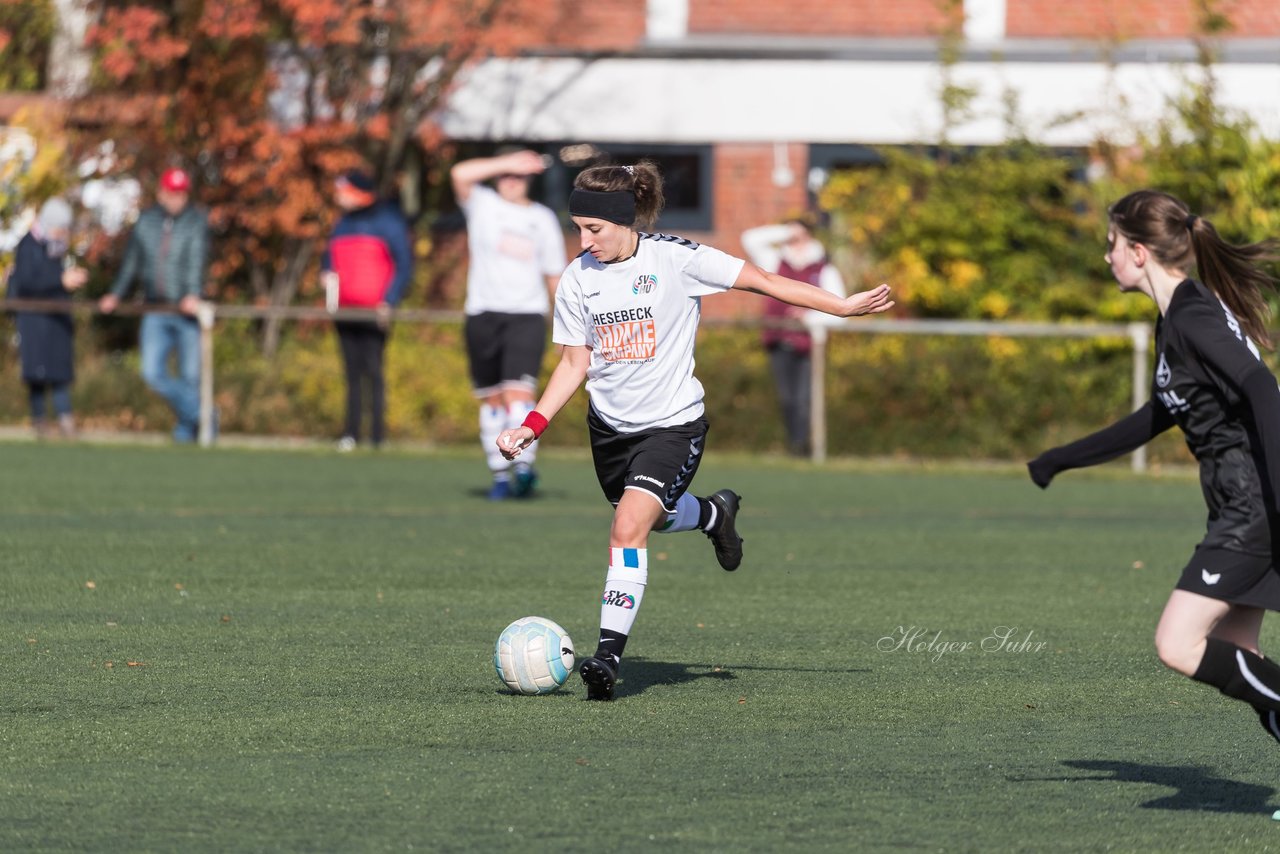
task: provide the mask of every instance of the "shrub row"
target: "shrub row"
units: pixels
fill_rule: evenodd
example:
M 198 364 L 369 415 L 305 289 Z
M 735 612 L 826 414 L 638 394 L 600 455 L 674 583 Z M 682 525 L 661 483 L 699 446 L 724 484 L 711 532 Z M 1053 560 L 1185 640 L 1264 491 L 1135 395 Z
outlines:
M 1031 339 L 839 334 L 831 338 L 827 375 L 828 441 L 831 455 L 996 459 L 1022 459 L 1044 447 L 1100 426 L 1130 411 L 1131 355 L 1127 339 Z M 292 327 L 274 361 L 259 354 L 255 331 L 248 322 L 220 323 L 215 341 L 216 399 L 224 432 L 283 436 L 336 437 L 341 427 L 344 391 L 340 359 L 332 332 L 325 323 Z M 470 392 L 460 326 L 440 324 L 396 327 L 387 352 L 388 420 L 391 438 L 453 444 L 477 441 L 476 407 Z M 784 448 L 784 437 L 767 360 L 754 329 L 709 327 L 700 332 L 697 372 L 705 387 L 714 448 L 770 453 Z M 94 429 L 167 430 L 172 423 L 167 409 L 140 381 L 136 349 L 100 350 L 101 330 L 82 322 L 78 336 L 78 376 L 72 397 L 81 423 Z M 20 382 L 12 320 L 2 322 L 7 345 L 0 354 L 0 419 L 9 424 L 26 423 L 26 397 Z M 585 447 L 586 394 L 580 391 L 543 440 L 549 445 Z M 1175 430 L 1153 448 L 1153 460 L 1186 459 Z M 554 349 L 545 358 L 544 379 L 556 362 Z

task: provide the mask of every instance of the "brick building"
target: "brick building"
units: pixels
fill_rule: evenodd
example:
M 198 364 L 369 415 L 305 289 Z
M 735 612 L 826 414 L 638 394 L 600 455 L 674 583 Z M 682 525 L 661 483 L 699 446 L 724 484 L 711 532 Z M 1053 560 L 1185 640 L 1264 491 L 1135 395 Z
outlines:
M 939 0 L 594 0 L 556 26 L 555 44 L 531 44 L 517 57 L 488 60 L 470 70 L 440 121 L 452 137 L 475 142 L 518 141 L 569 157 L 546 180 L 548 202 L 563 200 L 584 143 L 623 159 L 651 155 L 661 162 L 675 193 L 660 226 L 737 252 L 741 230 L 806 207 L 829 169 L 868 161 L 871 145 L 937 142 L 942 131 L 938 37 L 949 25 Z M 993 144 L 1004 137 L 1004 94 L 1017 91 L 1023 124 L 1033 138 L 1055 146 L 1084 147 L 1103 135 L 1118 141 L 1163 113 L 1168 98 L 1196 74 L 1194 0 L 1077 0 L 963 0 L 954 11 L 965 42 L 953 71 L 955 83 L 976 89 L 973 119 L 950 130 L 950 140 L 961 145 Z M 1273 0 L 1226 0 L 1222 7 L 1235 27 L 1224 39 L 1216 72 L 1223 102 L 1251 114 L 1267 134 L 1280 136 L 1280 4 Z M 750 297 L 708 301 L 710 311 L 752 312 Z

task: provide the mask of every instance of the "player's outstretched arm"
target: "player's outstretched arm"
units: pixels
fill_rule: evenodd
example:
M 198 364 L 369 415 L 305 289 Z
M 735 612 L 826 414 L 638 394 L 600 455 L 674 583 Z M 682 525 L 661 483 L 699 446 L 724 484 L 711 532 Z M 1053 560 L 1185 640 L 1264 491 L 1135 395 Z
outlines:
M 1054 477 L 1062 471 L 1100 464 L 1137 449 L 1174 425 L 1173 418 L 1162 404 L 1149 401 L 1132 414 L 1109 426 L 1069 444 L 1048 450 L 1027 464 L 1030 477 L 1037 486 L 1046 489 Z
M 891 288 L 887 284 L 843 298 L 820 288 L 765 271 L 755 264 L 746 263 L 734 284 L 735 288 L 761 294 L 801 308 L 816 310 L 839 317 L 847 317 L 881 313 L 896 305 L 891 298 Z
M 590 362 L 591 348 L 584 345 L 572 346 L 566 345 L 562 347 L 561 357 L 533 411 L 521 427 L 505 430 L 498 437 L 497 444 L 502 455 L 509 460 L 514 459 L 539 436 L 545 427 L 572 397 L 585 379 Z M 529 426 L 532 421 L 537 428 Z

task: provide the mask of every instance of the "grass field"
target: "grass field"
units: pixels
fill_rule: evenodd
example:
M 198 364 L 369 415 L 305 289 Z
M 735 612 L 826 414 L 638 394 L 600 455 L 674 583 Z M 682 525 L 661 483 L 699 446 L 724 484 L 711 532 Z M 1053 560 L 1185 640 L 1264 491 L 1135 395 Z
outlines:
M 604 577 L 609 513 L 583 457 L 544 458 L 542 497 L 525 503 L 486 504 L 478 452 L 357 454 L 0 444 L 0 639 L 0 850 L 783 850 L 1260 850 L 1279 846 L 1280 754 L 1245 708 L 1160 668 L 1149 639 L 1160 608 L 1203 524 L 1198 486 L 1186 476 L 1132 478 L 1120 469 L 1066 476 L 1043 494 L 1018 471 L 845 464 L 821 471 L 794 462 L 711 456 L 698 476 L 698 493 L 731 484 L 742 493 L 747 559 L 738 573 L 722 573 L 700 533 L 653 538 L 649 584 L 614 704 L 586 703 L 576 675 L 561 692 L 533 699 L 505 694 L 490 666 L 494 639 L 508 621 L 531 613 L 555 618 L 590 653 Z

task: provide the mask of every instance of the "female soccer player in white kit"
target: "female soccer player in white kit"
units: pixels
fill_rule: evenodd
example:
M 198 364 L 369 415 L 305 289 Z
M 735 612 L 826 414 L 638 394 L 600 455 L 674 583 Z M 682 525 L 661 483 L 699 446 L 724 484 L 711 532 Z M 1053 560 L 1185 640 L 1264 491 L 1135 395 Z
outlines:
M 553 341 L 562 347 L 561 358 L 536 406 L 520 427 L 503 431 L 497 439 L 501 452 L 511 460 L 536 439 L 585 380 L 590 399 L 589 427 L 594 464 L 605 496 L 616 507 L 610 534 L 610 561 L 602 601 L 600 642 L 595 654 L 582 662 L 580 673 L 592 700 L 611 700 L 621 657 L 647 584 L 647 540 L 650 532 L 704 531 L 713 543 L 718 561 L 725 570 L 736 570 L 742 559 L 742 542 L 734 525 L 740 497 L 727 489 L 702 499 L 687 492 L 701 459 L 706 431 L 702 386 L 693 374 L 695 337 L 700 317 L 700 297 L 738 288 L 773 297 L 787 303 L 843 317 L 883 312 L 893 306 L 887 284 L 843 299 L 818 288 L 773 274 L 708 246 L 677 237 L 637 231 L 652 224 L 663 206 L 662 177 L 653 163 L 643 161 L 632 166 L 595 166 L 579 174 L 568 205 L 583 250 L 562 275 L 555 297 Z

